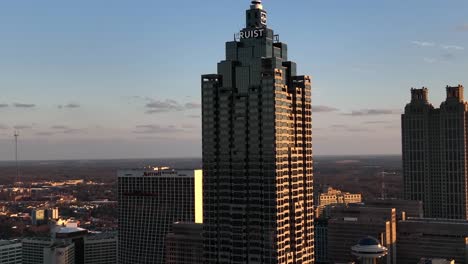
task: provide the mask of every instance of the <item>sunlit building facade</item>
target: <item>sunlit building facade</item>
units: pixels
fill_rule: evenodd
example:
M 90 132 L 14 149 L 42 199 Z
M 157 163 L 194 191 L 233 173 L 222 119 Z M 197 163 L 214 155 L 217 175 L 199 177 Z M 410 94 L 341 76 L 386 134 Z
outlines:
M 423 201 L 424 216 L 433 218 L 468 219 L 468 212 L 467 208 L 468 200 L 467 186 L 468 148 L 468 106 L 464 99 L 464 87 L 460 85 L 455 87 L 446 86 L 447 98 L 437 110 L 428 102 L 428 88 L 411 89 L 411 101 L 406 107 L 402 119 L 402 138 L 403 160 L 404 194 L 406 199 Z
M 169 168 L 156 168 L 152 170 L 123 170 L 118 172 L 118 194 L 119 216 L 118 249 L 118 264 L 160 264 L 165 263 L 165 237 L 170 232 L 174 222 L 202 222 L 202 185 L 202 171 L 184 170 L 177 171 Z
M 279 37 L 267 25 L 267 14 L 260 1 L 253 1 L 250 9 L 246 11 L 246 27 L 231 41 L 226 43 L 226 58 L 218 64 L 218 74 L 202 75 L 202 93 L 204 196 L 204 263 L 314 263 L 314 223 L 311 98 L 311 82 L 309 76 L 298 76 L 295 63 L 288 60 L 287 45 L 279 41 Z

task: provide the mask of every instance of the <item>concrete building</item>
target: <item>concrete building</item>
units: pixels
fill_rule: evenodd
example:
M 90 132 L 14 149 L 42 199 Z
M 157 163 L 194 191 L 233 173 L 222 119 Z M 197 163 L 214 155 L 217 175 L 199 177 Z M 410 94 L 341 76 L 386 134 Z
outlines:
M 330 263 L 346 263 L 354 259 L 349 249 L 357 243 L 362 237 L 372 236 L 378 239 L 381 245 L 388 249 L 388 255 L 383 258 L 381 262 L 388 264 L 396 264 L 397 251 L 396 244 L 396 210 L 394 209 L 357 206 L 336 206 L 330 210 L 330 218 L 328 222 L 328 255 Z
M 117 233 L 108 233 L 106 234 L 97 234 L 89 235 L 84 238 L 84 263 L 89 264 L 113 264 L 117 263 Z
M 418 263 L 422 257 L 429 258 L 438 258 L 454 260 L 458 264 L 468 264 L 468 221 L 460 220 L 423 219 L 407 219 L 398 223 L 398 264 L 409 264 Z
M 144 263 L 159 264 L 165 263 L 165 239 L 175 221 L 203 223 L 202 210 L 202 172 L 193 170 L 179 171 L 168 168 L 155 168 L 150 170 L 123 170 L 118 172 L 118 195 L 119 217 L 118 248 L 118 263 L 123 264 Z
M 298 76 L 294 62 L 288 60 L 287 45 L 279 41 L 279 37 L 267 25 L 267 13 L 260 1 L 253 1 L 246 13 L 246 26 L 233 40 L 226 43 L 226 58 L 218 64 L 217 74 L 202 75 L 202 93 L 204 196 L 204 263 L 314 263 L 314 231 L 312 137 L 311 96 L 311 82 L 309 76 Z
M 45 247 L 43 250 L 44 260 L 43 264 L 75 264 L 75 245 L 72 243 L 55 243 L 49 247 Z
M 202 224 L 190 223 L 184 223 L 178 222 L 173 224 L 172 230 L 173 231 L 166 236 L 166 264 L 203 264 L 203 238 L 202 236 L 203 228 Z
M 411 102 L 405 106 L 405 112 L 402 116 L 402 138 L 404 191 L 405 199 L 423 201 L 424 211 L 424 216 L 433 218 L 468 219 L 467 203 L 468 199 L 467 188 L 467 175 L 468 157 L 467 153 L 468 127 L 468 106 L 464 99 L 464 87 L 460 85 L 455 87 L 446 86 L 447 98 L 437 110 L 428 102 L 428 88 L 411 89 Z
M 5 264 L 22 264 L 22 244 L 20 240 L 0 240 L 0 263 Z
M 22 240 L 23 249 L 22 247 L 23 255 L 23 264 L 39 264 L 44 263 L 44 249 L 52 247 L 54 243 L 53 239 L 50 237 L 45 237 L 41 238 L 26 238 Z
M 369 207 L 388 208 L 395 208 L 396 210 L 397 217 L 400 221 L 403 217 L 404 218 L 410 217 L 423 218 L 423 205 L 421 201 L 406 200 L 396 199 L 377 199 L 375 200 L 370 200 L 365 202 L 365 205 Z

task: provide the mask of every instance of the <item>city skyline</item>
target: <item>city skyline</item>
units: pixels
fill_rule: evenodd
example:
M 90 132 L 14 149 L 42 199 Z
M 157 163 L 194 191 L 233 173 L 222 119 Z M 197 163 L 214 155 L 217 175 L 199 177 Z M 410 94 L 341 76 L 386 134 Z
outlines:
M 102 2 L 58 3 L 54 1 L 11 3 L 2 3 L 0 32 L 5 36 L 0 46 L 1 62 L 0 84 L 6 88 L 0 100 L 0 160 L 13 160 L 13 129 L 20 131 L 20 159 L 29 159 L 181 157 L 201 156 L 201 138 L 199 74 L 216 70 L 211 62 L 223 58 L 223 42 L 243 27 L 238 17 L 243 14 L 246 1 L 198 1 L 165 2 L 141 1 L 137 6 L 124 1 Z M 463 71 L 467 66 L 466 43 L 468 39 L 468 22 L 463 13 L 468 3 L 453 0 L 450 4 L 436 1 L 393 2 L 375 3 L 366 0 L 356 3 L 295 1 L 296 5 L 267 1 L 271 25 L 281 37 L 291 43 L 289 56 L 299 64 L 298 73 L 312 73 L 314 109 L 314 150 L 317 155 L 340 154 L 401 154 L 400 133 L 400 115 L 407 100 L 407 90 L 412 87 L 428 86 L 431 90 L 431 101 L 437 107 L 445 96 L 442 87 L 468 83 Z M 280 12 L 297 12 L 296 18 L 279 16 Z

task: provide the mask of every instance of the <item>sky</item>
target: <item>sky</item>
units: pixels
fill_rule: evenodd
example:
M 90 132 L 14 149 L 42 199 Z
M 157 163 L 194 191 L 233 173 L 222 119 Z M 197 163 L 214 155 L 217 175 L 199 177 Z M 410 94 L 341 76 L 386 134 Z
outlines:
M 24 160 L 195 157 L 201 157 L 200 74 L 216 73 L 216 64 L 224 58 L 224 43 L 233 39 L 233 35 L 245 26 L 245 11 L 249 6 L 249 0 L 186 0 L 172 1 L 150 0 L 89 0 L 73 1 L 51 0 L 0 1 L 0 160 L 12 160 L 14 156 L 14 130 L 19 131 L 19 157 Z M 430 91 L 430 101 L 437 107 L 445 99 L 445 85 L 468 84 L 468 0 L 383 0 L 327 1 L 305 0 L 290 1 L 264 0 L 263 4 L 268 13 L 269 25 L 289 47 L 289 60 L 297 62 L 299 73 L 313 76 L 313 146 L 315 155 L 346 155 L 401 154 L 400 115 L 410 98 L 410 88 L 426 86 Z

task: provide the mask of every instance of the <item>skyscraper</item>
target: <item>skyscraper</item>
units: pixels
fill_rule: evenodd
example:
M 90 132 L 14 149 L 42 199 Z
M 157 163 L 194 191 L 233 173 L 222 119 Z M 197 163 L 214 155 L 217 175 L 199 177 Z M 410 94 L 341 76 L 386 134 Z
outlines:
M 235 39 L 226 43 L 226 59 L 218 63 L 218 74 L 202 75 L 202 93 L 204 196 L 204 263 L 300 263 L 305 264 L 314 262 L 314 233 L 312 137 L 311 102 L 311 87 L 310 76 L 297 76 L 295 63 L 288 60 L 286 44 L 279 41 L 279 37 L 267 25 L 267 14 L 260 1 L 252 1 L 250 9 L 246 11 L 246 27 L 236 34 Z
M 424 216 L 434 218 L 468 219 L 468 212 L 467 208 L 468 200 L 467 186 L 468 146 L 468 105 L 464 100 L 463 93 L 465 89 L 461 85 L 454 87 L 446 86 L 447 98 L 437 110 L 428 102 L 428 88 L 411 89 L 411 102 L 405 106 L 405 112 L 402 116 L 402 137 L 403 159 L 404 193 L 406 199 L 423 201 Z
M 165 237 L 171 230 L 172 224 L 177 221 L 202 223 L 201 201 L 202 181 L 202 172 L 198 170 L 177 171 L 167 168 L 155 168 L 151 170 L 123 170 L 118 172 L 118 188 L 119 220 L 118 245 L 118 264 L 160 264 L 165 263 Z

